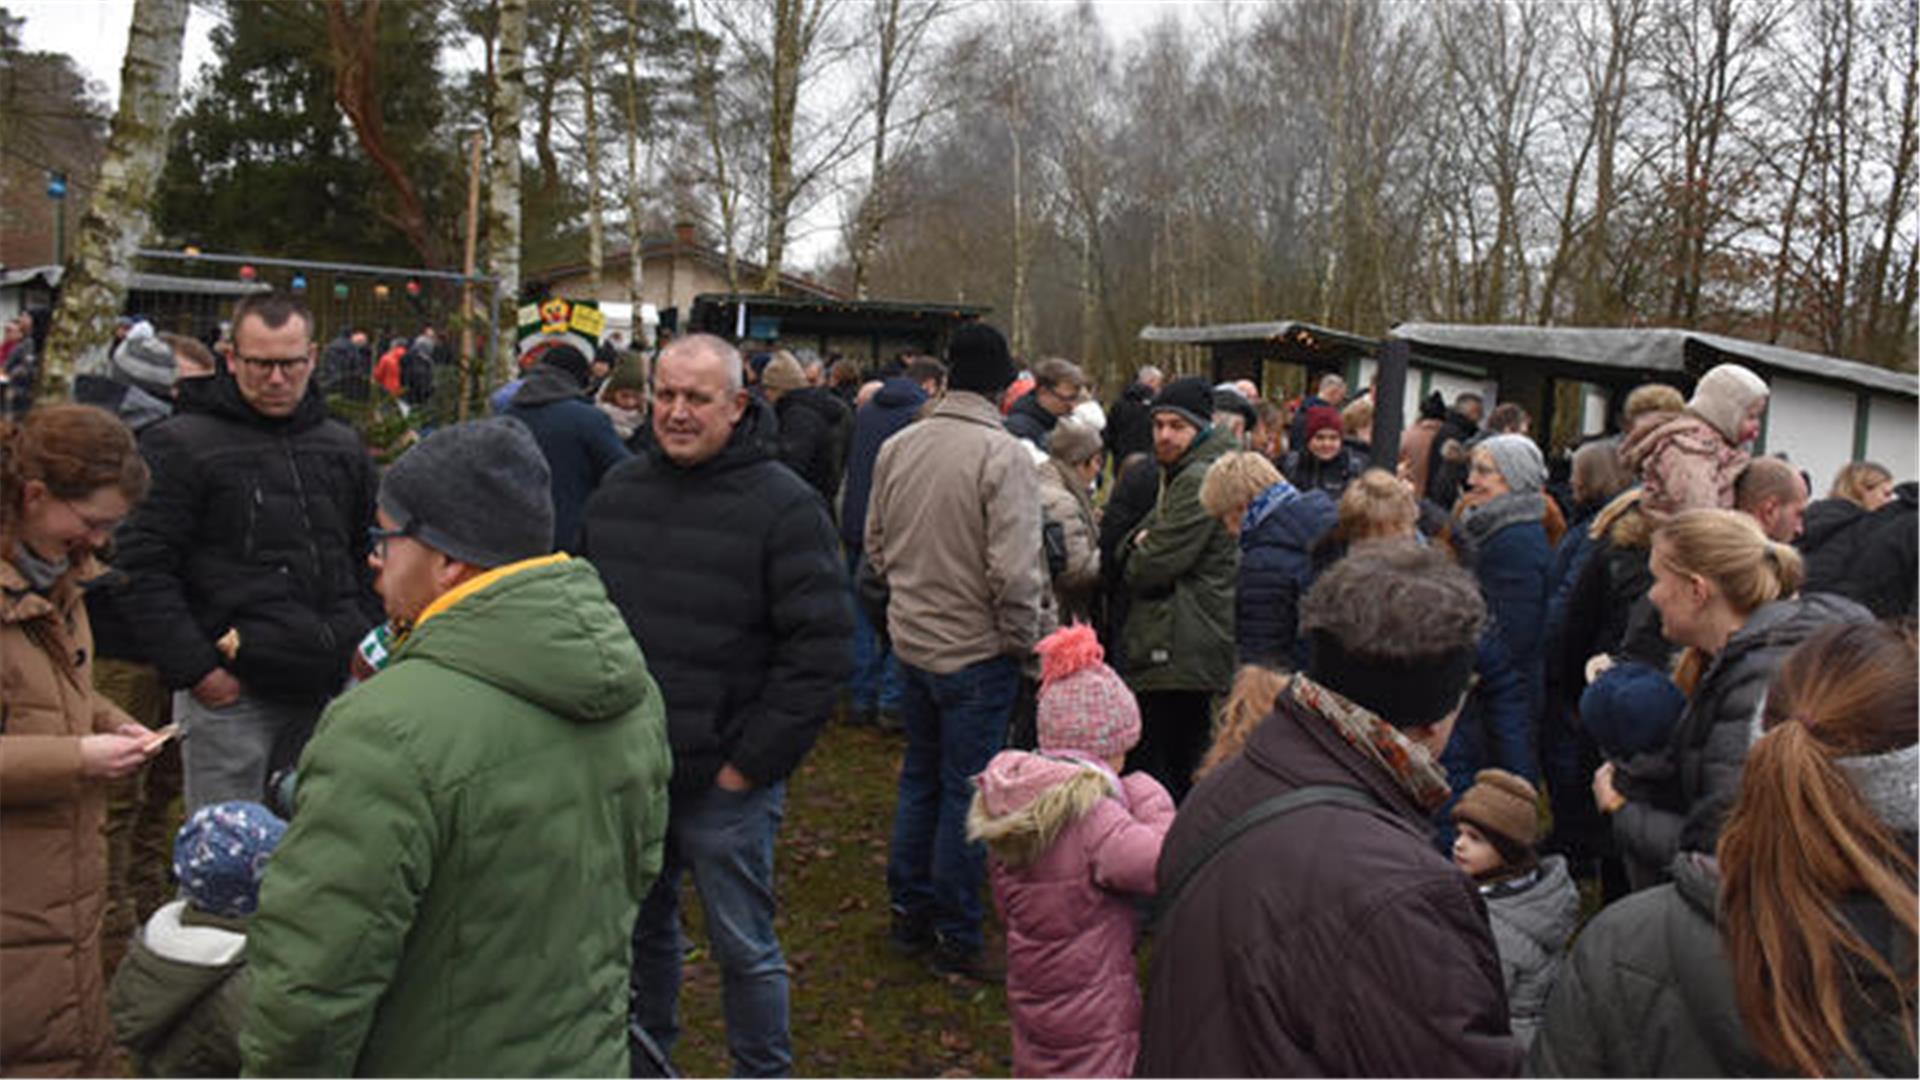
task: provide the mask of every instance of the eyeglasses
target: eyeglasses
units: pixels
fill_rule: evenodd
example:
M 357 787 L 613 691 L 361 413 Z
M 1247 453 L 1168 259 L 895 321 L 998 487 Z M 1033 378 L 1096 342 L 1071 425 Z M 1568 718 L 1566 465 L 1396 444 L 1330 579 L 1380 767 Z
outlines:
M 284 375 L 290 376 L 309 365 L 312 361 L 310 357 L 280 358 L 235 356 L 236 361 L 257 373 L 270 374 L 276 369 Z
M 90 533 L 102 533 L 111 534 L 118 526 L 122 519 L 118 517 L 102 519 L 95 518 L 83 512 L 71 501 L 64 499 L 58 499 Z
M 399 529 L 384 529 L 377 526 L 369 527 L 367 532 L 372 554 L 384 563 L 387 557 L 388 541 L 395 538 L 410 538 L 416 533 L 412 523 Z

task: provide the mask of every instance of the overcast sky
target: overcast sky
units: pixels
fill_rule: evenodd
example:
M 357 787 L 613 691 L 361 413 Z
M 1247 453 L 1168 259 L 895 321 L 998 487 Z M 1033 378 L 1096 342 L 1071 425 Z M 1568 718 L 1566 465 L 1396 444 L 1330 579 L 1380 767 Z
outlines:
M 28 50 L 59 52 L 69 54 L 90 77 L 100 83 L 109 102 L 115 101 L 134 0 L 0 0 L 9 13 L 26 19 L 21 35 Z M 1094 0 L 1104 24 L 1117 41 L 1130 39 L 1164 14 L 1195 6 L 1196 0 Z M 186 81 L 190 86 L 193 74 L 213 57 L 210 36 L 216 20 L 196 5 L 189 18 L 185 57 Z M 1037 3 L 1063 3 L 1069 0 L 1024 0 Z M 1208 3 L 1228 3 L 1236 0 L 1201 0 Z

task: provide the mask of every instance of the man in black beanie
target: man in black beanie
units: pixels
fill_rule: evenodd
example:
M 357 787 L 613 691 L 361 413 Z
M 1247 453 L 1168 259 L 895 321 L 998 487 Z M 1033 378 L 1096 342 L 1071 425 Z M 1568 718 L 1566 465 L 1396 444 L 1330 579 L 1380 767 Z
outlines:
M 1158 871 L 1160 914 L 1136 1068 L 1144 1076 L 1339 1075 L 1509 1076 L 1518 1073 L 1523 1049 L 1511 1035 L 1499 960 L 1478 889 L 1433 847 L 1433 815 L 1450 793 L 1439 761 L 1471 680 L 1486 608 L 1473 577 L 1441 553 L 1406 541 L 1359 548 L 1322 576 L 1301 604 L 1300 625 L 1312 645 L 1307 671 L 1292 676 L 1239 755 L 1215 768 L 1193 789 L 1165 839 Z M 1252 822 L 1225 847 L 1214 846 L 1241 822 Z
M 984 865 L 982 850 L 965 838 L 965 821 L 972 794 L 970 780 L 1000 748 L 1019 686 L 1022 661 L 1054 622 L 1042 545 L 1039 485 L 1030 453 L 1004 429 L 995 401 L 1016 375 L 1004 338 L 990 326 L 974 322 L 957 330 L 950 341 L 948 392 L 928 415 L 884 442 L 874 468 L 864 546 L 871 568 L 890 588 L 886 624 L 905 677 L 901 711 L 907 736 L 888 871 L 895 945 L 910 952 L 933 948 L 935 970 L 986 979 L 998 976 L 997 966 L 983 956 L 980 894 Z
M 1125 676 L 1137 695 L 1142 717 L 1142 737 L 1129 757 L 1129 766 L 1150 772 L 1178 801 L 1184 797 L 1211 733 L 1212 699 L 1230 688 L 1236 658 L 1233 607 L 1239 543 L 1199 502 L 1199 488 L 1208 469 L 1219 456 L 1239 447 L 1229 431 L 1211 426 L 1215 395 L 1206 380 L 1191 375 L 1170 382 L 1150 405 L 1155 458 L 1165 474 L 1157 504 L 1117 553 L 1123 561 L 1122 577 L 1131 593 L 1124 636 Z
M 631 456 L 615 430 L 610 418 L 588 400 L 591 371 L 589 356 L 569 340 L 540 343 L 544 347 L 503 414 L 521 420 L 532 433 L 551 467 L 554 528 L 552 541 L 554 549 L 574 551 L 585 503 L 607 472 Z

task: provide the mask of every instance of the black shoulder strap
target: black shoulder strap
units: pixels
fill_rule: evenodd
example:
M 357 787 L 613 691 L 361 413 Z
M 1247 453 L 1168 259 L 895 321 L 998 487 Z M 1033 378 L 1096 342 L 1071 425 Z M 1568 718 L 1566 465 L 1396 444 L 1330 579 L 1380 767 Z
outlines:
M 1311 805 L 1339 803 L 1374 812 L 1386 813 L 1385 808 L 1371 795 L 1360 789 L 1343 785 L 1316 785 L 1301 788 L 1260 802 L 1242 813 L 1216 832 L 1184 863 L 1157 897 L 1154 918 L 1156 924 L 1165 918 L 1193 877 L 1217 855 L 1245 832 L 1272 819 Z

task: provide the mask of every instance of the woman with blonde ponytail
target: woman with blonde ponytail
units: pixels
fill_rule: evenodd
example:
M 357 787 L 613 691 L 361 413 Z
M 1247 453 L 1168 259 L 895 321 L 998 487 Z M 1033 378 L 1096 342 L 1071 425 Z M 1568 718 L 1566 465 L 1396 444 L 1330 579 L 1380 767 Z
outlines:
M 1530 1063 L 1532 1075 L 1851 1075 L 1916 1076 L 1916 823 L 1920 797 L 1920 668 L 1911 631 L 1867 622 L 1823 628 L 1785 659 L 1749 729 L 1754 741 L 1715 857 L 1695 852 L 1674 862 L 1674 884 L 1634 895 L 1602 912 L 1585 930 L 1551 999 Z
M 1627 800 L 1614 788 L 1611 763 L 1596 772 L 1592 789 L 1598 809 L 1612 816 L 1615 839 L 1639 880 L 1657 880 L 1679 851 L 1712 851 L 1736 789 L 1750 740 L 1749 731 L 1766 686 L 1786 654 L 1820 628 L 1835 623 L 1872 621 L 1871 613 L 1851 601 L 1828 594 L 1796 595 L 1803 579 L 1801 559 L 1791 547 L 1769 540 L 1754 519 L 1735 511 L 1701 509 L 1681 512 L 1655 530 L 1650 562 L 1654 582 L 1647 597 L 1659 615 L 1663 637 L 1683 650 L 1675 664 L 1674 679 L 1690 700 L 1673 731 L 1667 753 L 1668 773 L 1653 799 Z

